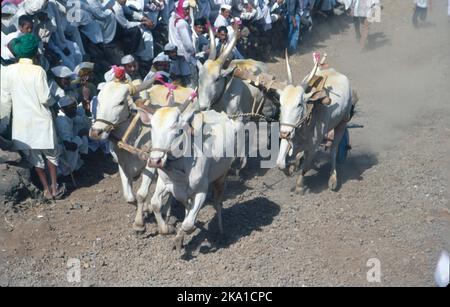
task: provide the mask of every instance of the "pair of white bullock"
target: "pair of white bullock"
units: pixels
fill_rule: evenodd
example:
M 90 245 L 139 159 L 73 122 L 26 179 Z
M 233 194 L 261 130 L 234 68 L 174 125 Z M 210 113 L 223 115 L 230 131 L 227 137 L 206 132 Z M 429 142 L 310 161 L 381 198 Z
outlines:
M 114 141 L 111 145 L 113 155 L 118 163 L 125 199 L 129 202 L 136 201 L 132 188 L 132 180 L 142 174 L 142 183 L 137 193 L 137 212 L 133 227 L 137 231 L 145 230 L 144 211 L 155 213 L 160 234 L 169 234 L 175 230 L 163 219 L 162 210 L 171 195 L 185 206 L 186 214 L 175 238 L 175 247 L 181 251 L 185 235 L 193 231 L 197 216 L 206 199 L 209 188 L 212 187 L 214 205 L 217 211 L 220 232 L 223 233 L 221 210 L 226 176 L 233 159 L 225 156 L 213 158 L 203 155 L 196 155 L 197 147 L 183 149 L 195 152 L 193 156 L 174 157 L 170 151 L 185 137 L 191 137 L 193 122 L 206 121 L 229 134 L 237 134 L 243 126 L 241 121 L 232 120 L 220 110 L 230 114 L 250 112 L 253 104 L 263 95 L 260 90 L 241 80 L 232 77 L 233 68 L 240 65 L 251 66 L 260 71 L 264 64 L 253 61 L 232 61 L 226 70 L 223 66 L 237 41 L 233 39 L 222 54 L 216 60 L 213 54 L 200 69 L 198 96 L 196 103 L 192 102 L 194 96 L 185 91 L 177 94 L 175 89 L 175 101 L 182 103 L 177 106 L 172 104 L 168 105 L 165 99 L 159 99 L 169 94 L 166 88 L 159 86 L 152 86 L 154 79 L 147 81 L 135 88 L 128 84 L 114 81 L 106 84 L 98 96 L 97 120 L 90 131 L 90 137 L 94 139 L 121 139 L 131 121 L 132 94 L 149 89 L 152 108 L 138 108 L 141 120 L 130 139 L 131 145 L 141 148 L 146 145 L 151 149 L 148 161 L 142 161 L 136 156 L 118 147 Z M 301 173 L 297 182 L 298 189 L 303 185 L 303 177 L 308 169 L 319 146 L 329 131 L 334 130 L 334 141 L 331 148 L 332 172 L 329 183 L 331 190 L 337 188 L 336 158 L 337 148 L 351 114 L 352 102 L 348 78 L 332 69 L 322 69 L 316 62 L 314 74 L 327 77 L 327 94 L 331 99 L 331 105 L 323 105 L 317 102 L 308 125 L 304 119 L 307 114 L 307 105 L 316 93 L 306 93 L 306 82 L 296 86 L 292 84 L 292 75 L 287 61 L 289 83 L 284 89 L 279 91 L 281 108 L 280 123 L 281 146 L 277 164 L 281 168 L 285 168 L 287 156 L 293 154 L 294 150 L 304 153 L 300 165 Z M 224 134 L 213 135 L 215 141 L 202 145 L 223 148 L 224 142 L 235 139 L 232 137 L 223 139 Z M 155 176 L 155 169 L 158 169 L 158 177 L 155 190 L 149 206 L 146 201 L 150 185 Z M 211 50 L 216 50 L 212 42 Z M 214 148 L 209 148 L 212 152 L 216 152 Z

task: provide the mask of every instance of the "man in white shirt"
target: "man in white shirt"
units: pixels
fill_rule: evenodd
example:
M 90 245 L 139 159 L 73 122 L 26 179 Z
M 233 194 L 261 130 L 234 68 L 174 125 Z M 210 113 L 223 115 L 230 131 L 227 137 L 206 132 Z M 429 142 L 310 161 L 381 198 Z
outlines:
M 230 25 L 230 17 L 231 9 L 232 9 L 231 5 L 226 4 L 222 4 L 220 8 L 220 13 L 217 17 L 214 23 L 214 27 L 217 28 L 224 26 L 226 27 Z
M 116 38 L 122 42 L 123 50 L 126 54 L 135 54 L 139 56 L 142 61 L 150 61 L 153 57 L 153 37 L 150 31 L 154 26 L 153 22 L 147 17 L 140 13 L 130 9 L 126 4 L 127 0 L 117 0 L 113 7 L 113 9 L 117 22 Z M 130 16 L 134 20 L 130 21 L 125 17 Z
M 419 19 L 422 24 L 426 22 L 427 18 L 428 10 L 428 8 L 432 9 L 432 0 L 414 0 L 414 11 L 412 19 L 414 27 L 419 28 L 420 26 L 419 21 Z
M 34 167 L 44 189 L 44 198 L 49 199 L 62 197 L 65 191 L 64 187 L 58 187 L 57 180 L 58 153 L 56 135 L 51 113 L 49 109 L 53 101 L 50 97 L 50 92 L 45 71 L 39 66 L 33 64 L 37 53 L 39 42 L 38 38 L 32 34 L 26 34 L 15 39 L 11 44 L 12 51 L 20 62 L 8 66 L 2 69 L 1 85 L 0 132 L 1 134 L 9 122 L 12 109 L 12 139 L 15 149 L 23 151 L 25 157 Z M 45 168 L 47 165 L 50 175 L 52 185 L 48 184 Z
M 68 176 L 80 168 L 83 164 L 80 154 L 88 154 L 88 130 L 84 124 L 85 120 L 81 116 L 77 114 L 77 102 L 71 96 L 65 96 L 59 100 L 58 104 L 60 108 L 58 115 L 55 121 L 56 130 L 61 154 L 59 158 L 58 173 L 64 176 Z

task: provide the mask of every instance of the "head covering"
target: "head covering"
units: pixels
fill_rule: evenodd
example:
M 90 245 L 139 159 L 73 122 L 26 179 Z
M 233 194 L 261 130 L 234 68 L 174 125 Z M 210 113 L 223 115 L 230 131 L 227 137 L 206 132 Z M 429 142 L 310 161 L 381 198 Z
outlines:
M 164 51 L 172 51 L 177 49 L 177 46 L 171 43 L 167 43 L 164 47 Z
M 120 80 L 124 79 L 126 75 L 125 68 L 123 66 L 119 66 L 113 65 L 112 68 L 113 74 L 114 72 L 114 77 Z
M 11 3 L 7 2 L 3 2 L 1 8 L 1 13 L 3 14 L 12 15 L 16 14 L 17 10 L 18 10 L 17 6 Z
M 125 55 L 125 56 L 121 58 L 121 65 L 129 64 L 135 61 L 135 58 L 131 55 Z
M 170 58 L 166 55 L 163 53 L 158 54 L 153 60 L 153 63 L 160 62 L 170 62 Z
M 220 7 L 221 11 L 223 9 L 231 11 L 232 7 L 230 5 L 226 4 L 222 4 Z
M 47 0 L 34 0 L 30 1 L 24 1 L 23 3 L 23 7 L 27 15 L 33 15 L 43 10 L 45 7 L 47 3 Z
M 60 108 L 63 108 L 77 103 L 75 99 L 73 97 L 69 96 L 65 96 L 60 99 L 59 98 L 58 104 Z
M 240 18 L 239 17 L 236 17 L 232 18 L 230 22 L 233 23 L 241 24 L 242 23 Z
M 62 78 L 69 78 L 73 76 L 74 74 L 68 67 L 64 66 L 58 66 L 51 68 L 52 73 L 57 77 Z
M 176 10 L 175 11 L 177 16 L 178 14 L 179 18 L 184 19 L 188 17 L 185 14 L 184 9 L 188 8 L 189 6 L 189 5 L 188 1 L 183 0 L 179 0 L 176 6 Z
M 39 41 L 37 37 L 34 35 L 30 33 L 29 33 L 18 37 L 11 42 L 12 51 L 17 58 L 33 58 L 36 54 L 38 50 Z
M 81 63 L 75 67 L 74 73 L 80 76 L 84 75 L 87 73 L 92 71 L 94 67 L 94 63 L 90 62 L 83 62 Z

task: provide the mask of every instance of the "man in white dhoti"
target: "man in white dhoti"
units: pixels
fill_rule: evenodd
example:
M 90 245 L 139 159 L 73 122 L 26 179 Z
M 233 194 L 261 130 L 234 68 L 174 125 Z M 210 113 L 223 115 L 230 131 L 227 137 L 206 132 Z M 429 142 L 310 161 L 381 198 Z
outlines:
M 190 25 L 189 12 L 189 3 L 185 0 L 180 0 L 177 5 L 176 11 L 172 13 L 172 15 L 169 21 L 169 43 L 177 48 L 177 55 L 184 57 L 185 63 L 179 59 L 175 59 L 170 56 L 172 61 L 172 67 L 182 74 L 182 82 L 183 86 L 196 87 L 197 78 L 197 73 L 195 53 L 195 46 L 193 40 L 192 30 Z M 185 68 L 186 63 L 189 69 L 189 74 Z
M 59 156 L 58 173 L 63 176 L 67 176 L 80 169 L 83 164 L 80 154 L 88 154 L 88 130 L 84 125 L 85 120 L 81 116 L 77 115 L 77 103 L 71 96 L 67 96 L 60 99 L 58 103 L 60 109 L 57 117 L 55 121 L 56 130 L 61 151 L 61 155 Z
M 10 121 L 10 115 L 12 109 L 12 139 L 15 149 L 23 151 L 25 157 L 34 167 L 44 190 L 44 198 L 49 199 L 62 197 L 65 191 L 64 187 L 58 187 L 57 180 L 58 155 L 56 135 L 51 113 L 49 109 L 53 101 L 50 97 L 50 92 L 45 71 L 40 66 L 32 64 L 36 56 L 39 43 L 38 38 L 32 34 L 26 34 L 15 39 L 11 45 L 14 54 L 19 59 L 18 63 L 2 68 L 1 85 L 0 132 L 1 134 Z M 47 176 L 45 170 L 46 166 L 49 171 L 52 185 L 48 185 Z

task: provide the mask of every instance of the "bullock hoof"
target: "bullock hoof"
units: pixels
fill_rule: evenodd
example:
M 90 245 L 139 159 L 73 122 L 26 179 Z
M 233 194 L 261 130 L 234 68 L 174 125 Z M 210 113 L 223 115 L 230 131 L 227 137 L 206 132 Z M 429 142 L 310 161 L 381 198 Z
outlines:
M 330 177 L 328 184 L 330 190 L 332 191 L 336 191 L 338 186 L 338 181 L 336 176 L 331 176 L 333 177 Z
M 298 195 L 304 196 L 306 194 L 307 190 L 305 187 L 300 187 L 296 186 L 293 188 L 293 192 Z
M 174 248 L 180 255 L 182 252 L 184 238 L 184 234 L 178 234 L 175 238 L 173 244 L 174 242 Z
M 143 234 L 145 232 L 146 228 L 146 226 L 144 225 L 139 225 L 135 223 L 133 223 L 133 227 L 132 225 L 134 231 L 138 234 Z
M 162 235 L 170 235 L 175 233 L 176 231 L 175 227 L 171 225 L 167 225 L 164 227 L 160 227 L 159 229 L 159 233 Z

